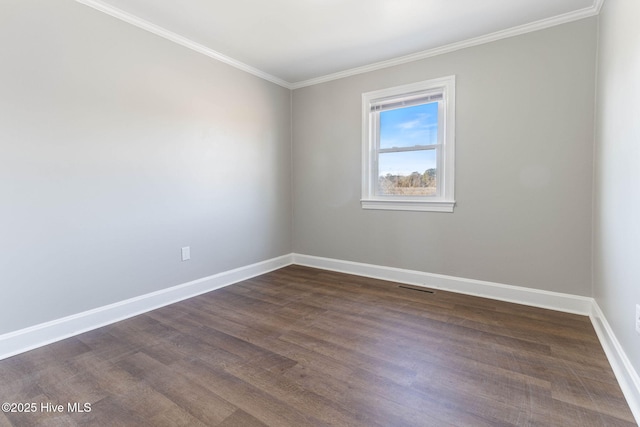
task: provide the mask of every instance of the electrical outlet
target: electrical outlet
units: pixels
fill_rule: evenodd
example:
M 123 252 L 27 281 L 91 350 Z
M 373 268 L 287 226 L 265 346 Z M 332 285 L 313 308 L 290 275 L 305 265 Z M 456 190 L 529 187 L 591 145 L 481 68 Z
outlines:
M 181 253 L 182 261 L 185 261 L 190 259 L 190 247 L 188 246 L 186 247 L 182 247 L 181 249 Z
M 636 309 L 635 324 L 635 328 L 637 333 L 640 334 L 640 304 L 636 304 Z

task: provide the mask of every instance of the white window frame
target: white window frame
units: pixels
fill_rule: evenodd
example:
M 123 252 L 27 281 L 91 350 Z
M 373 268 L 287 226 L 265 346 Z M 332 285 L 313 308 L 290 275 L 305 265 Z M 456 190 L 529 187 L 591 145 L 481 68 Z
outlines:
M 403 210 L 420 211 L 453 212 L 455 204 L 454 190 L 455 144 L 455 75 L 369 92 L 362 94 L 362 193 L 361 204 L 363 209 Z M 410 150 L 404 149 L 387 149 L 382 152 L 411 151 L 422 149 L 438 149 L 436 174 L 437 191 L 435 195 L 423 196 L 378 195 L 378 159 L 380 152 L 379 143 L 379 111 L 374 107 L 386 104 L 408 102 L 412 99 L 433 96 L 438 99 L 440 95 L 438 115 L 438 144 Z

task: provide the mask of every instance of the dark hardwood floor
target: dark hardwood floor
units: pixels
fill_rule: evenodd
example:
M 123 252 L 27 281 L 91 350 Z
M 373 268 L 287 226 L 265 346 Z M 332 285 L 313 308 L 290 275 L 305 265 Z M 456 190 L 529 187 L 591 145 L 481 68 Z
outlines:
M 85 426 L 328 426 L 631 426 L 636 425 L 588 318 L 441 291 L 430 293 L 403 288 L 397 284 L 297 266 L 292 266 L 1 361 L 0 366 L 0 401 L 37 404 L 36 413 L 0 413 L 0 426 Z M 68 403 L 89 404 L 90 412 L 69 412 Z M 41 411 L 48 403 L 65 406 L 63 412 Z

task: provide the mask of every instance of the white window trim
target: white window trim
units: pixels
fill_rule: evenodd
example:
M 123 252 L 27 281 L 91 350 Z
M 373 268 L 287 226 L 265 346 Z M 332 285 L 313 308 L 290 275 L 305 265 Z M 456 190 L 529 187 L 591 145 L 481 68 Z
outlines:
M 455 161 L 455 75 L 428 80 L 411 84 L 369 92 L 362 94 L 362 193 L 361 204 L 363 209 L 403 210 L 418 211 L 453 212 L 455 201 L 454 193 Z M 376 195 L 377 176 L 378 146 L 378 141 L 375 135 L 378 130 L 372 127 L 378 125 L 372 122 L 371 105 L 385 98 L 402 96 L 417 92 L 438 90 L 442 90 L 444 102 L 444 113 L 442 165 L 437 165 L 443 169 L 439 184 L 439 194 L 434 196 L 413 197 L 399 196 L 384 196 Z

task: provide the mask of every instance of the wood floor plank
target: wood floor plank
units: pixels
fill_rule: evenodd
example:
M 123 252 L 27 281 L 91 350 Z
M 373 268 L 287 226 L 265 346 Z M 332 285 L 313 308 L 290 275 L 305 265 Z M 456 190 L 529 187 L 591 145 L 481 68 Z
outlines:
M 195 383 L 214 389 L 224 399 L 236 407 L 244 411 L 268 425 L 277 426 L 294 426 L 327 425 L 329 423 L 320 421 L 293 407 L 291 402 L 283 402 L 271 395 L 264 392 L 257 387 L 238 378 L 228 372 L 206 363 L 198 359 L 187 361 L 181 361 L 178 366 L 184 371 L 186 376 Z
M 176 364 L 168 366 L 157 361 L 143 352 L 139 352 L 118 362 L 118 366 L 146 383 L 152 388 L 182 408 L 207 425 L 214 425 L 219 423 L 231 414 L 236 408 L 221 398 L 210 389 L 186 378 L 183 372 L 175 369 Z
M 228 417 L 221 423 L 216 427 L 266 427 L 267 425 L 263 423 L 259 420 L 247 413 L 239 409 L 233 412 L 233 414 Z
M 329 375 L 321 367 L 299 364 L 287 371 L 285 375 L 294 379 L 315 392 L 330 399 L 334 399 L 341 405 L 354 414 L 365 425 L 417 426 L 415 425 L 459 426 L 463 420 L 469 425 L 479 426 L 490 425 L 473 417 L 458 413 L 452 414 L 447 406 L 435 406 L 429 397 L 414 389 L 400 385 L 386 378 L 356 367 L 352 367 L 350 372 L 346 373 L 337 368 Z
M 11 402 L 60 403 L 87 402 L 92 411 L 83 413 L 0 413 L 0 426 L 246 426 L 540 426 L 631 426 L 636 425 L 588 317 L 435 290 L 431 294 L 401 287 L 397 283 L 293 265 L 32 351 L 0 361 L 0 400 Z
M 276 372 L 258 367 L 251 363 L 245 363 L 229 370 L 234 376 L 256 387 L 265 393 L 283 401 L 288 402 L 295 407 L 305 408 L 305 414 L 325 421 L 330 425 L 353 425 L 358 423 L 354 415 L 339 405 L 333 400 L 318 394 L 295 381 Z M 380 424 L 372 423 L 372 427 Z

